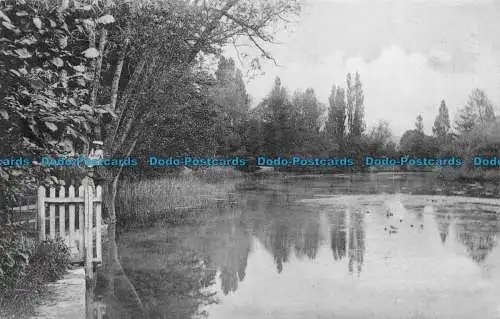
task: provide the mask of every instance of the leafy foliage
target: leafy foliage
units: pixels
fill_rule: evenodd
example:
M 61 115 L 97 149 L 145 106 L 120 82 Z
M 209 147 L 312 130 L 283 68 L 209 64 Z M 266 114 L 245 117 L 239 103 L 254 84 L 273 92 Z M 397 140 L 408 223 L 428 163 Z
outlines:
M 70 263 L 70 251 L 62 239 L 58 238 L 54 240 L 47 240 L 38 244 L 37 248 L 30 263 L 35 264 L 43 270 L 43 281 L 54 281 L 62 277 L 66 271 Z
M 392 134 L 391 130 L 387 121 L 379 121 L 371 130 L 367 137 L 368 145 L 366 152 L 374 156 L 392 156 L 396 155 L 396 146 L 392 139 Z
M 22 233 L 15 232 L 11 229 L 2 229 L 3 233 L 0 239 L 0 290 L 7 292 L 15 287 L 19 278 L 21 278 L 25 275 L 30 262 L 30 258 L 34 251 L 34 243 L 30 242 L 26 236 Z M 3 297 L 0 293 L 0 302 Z
M 0 150 L 1 154 L 31 158 L 43 155 L 63 155 L 81 151 L 86 144 L 98 117 L 112 112 L 104 106 L 94 109 L 87 104 L 89 99 L 89 87 L 92 80 L 92 65 L 95 54 L 88 50 L 88 35 L 93 26 L 107 24 L 112 21 L 111 15 L 98 18 L 92 6 L 82 5 L 77 2 L 66 10 L 58 10 L 58 7 L 39 1 L 22 1 L 8 0 L 0 3 L 0 84 Z M 52 169 L 39 167 L 36 164 L 13 168 L 0 168 L 0 194 L 2 198 L 0 210 L 5 210 L 7 206 L 16 203 L 16 198 L 29 191 L 41 180 L 50 183 L 54 180 L 49 177 L 55 173 Z
M 61 240 L 49 240 L 36 244 L 34 240 L 30 239 L 28 235 L 22 232 L 8 228 L 3 228 L 0 238 L 0 309 L 9 312 L 19 313 L 26 310 L 26 300 L 36 298 L 36 294 L 43 290 L 45 283 L 49 281 L 53 281 L 61 278 L 66 271 L 69 265 L 69 250 Z M 5 314 L 0 311 L 0 315 Z
M 327 136 L 329 139 L 333 149 L 341 152 L 345 150 L 346 122 L 346 108 L 345 93 L 344 89 L 339 87 L 333 86 L 331 93 L 329 97 L 329 103 L 328 118 L 326 122 L 325 129 Z
M 89 124 L 95 117 L 92 111 L 85 107 L 88 93 L 87 84 L 90 79 L 88 74 L 89 62 L 85 55 L 80 54 L 86 45 L 86 28 L 89 23 L 90 12 L 74 9 L 66 11 L 39 9 L 26 2 L 7 1 L 3 3 L 2 30 L 3 36 L 0 40 L 0 68 L 4 81 L 1 87 L 3 113 L 8 115 L 12 127 L 6 128 L 15 130 L 23 139 L 23 146 L 31 152 L 59 152 L 64 151 L 60 142 L 65 136 L 73 140 L 84 140 L 91 128 Z
M 274 86 L 266 99 L 264 99 L 261 106 L 264 110 L 264 116 L 265 144 L 264 149 L 267 154 L 271 156 L 289 156 L 294 150 L 299 137 L 296 130 L 297 126 L 298 110 L 291 102 L 288 93 L 282 84 L 280 79 L 276 77 Z
M 450 121 L 448 109 L 444 100 L 442 100 L 439 109 L 438 114 L 434 122 L 434 125 L 432 130 L 434 135 L 439 138 L 446 138 L 450 132 Z
M 465 106 L 460 109 L 455 119 L 455 125 L 458 132 L 462 134 L 469 133 L 477 127 L 483 127 L 495 121 L 496 119 L 492 104 L 483 91 L 475 88 L 469 96 L 469 98 Z

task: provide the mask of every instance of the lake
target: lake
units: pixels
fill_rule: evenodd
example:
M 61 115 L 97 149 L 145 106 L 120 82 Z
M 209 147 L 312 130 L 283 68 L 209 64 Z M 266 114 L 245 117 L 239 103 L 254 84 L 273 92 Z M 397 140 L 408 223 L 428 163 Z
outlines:
M 95 287 L 89 291 L 93 309 L 100 308 L 107 318 L 182 318 L 245 319 L 278 318 L 282 319 L 338 318 L 500 318 L 500 250 L 498 246 L 500 227 L 500 188 L 498 184 L 440 182 L 432 173 L 420 174 L 390 174 L 319 176 L 289 176 L 283 179 L 265 179 L 249 178 L 238 185 L 237 192 L 227 204 L 213 209 L 192 212 L 183 224 L 157 226 L 117 232 L 115 240 L 110 239 L 104 246 L 104 265 L 98 272 Z

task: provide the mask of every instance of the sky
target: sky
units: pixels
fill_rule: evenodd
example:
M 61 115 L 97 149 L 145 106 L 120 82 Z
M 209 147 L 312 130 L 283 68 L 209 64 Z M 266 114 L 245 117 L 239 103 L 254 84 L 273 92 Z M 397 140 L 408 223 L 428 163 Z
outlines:
M 379 120 L 388 120 L 395 136 L 401 136 L 407 129 L 413 129 L 418 114 L 424 117 L 424 129 L 428 134 L 432 134 L 432 125 L 441 100 L 446 100 L 452 121 L 457 110 L 465 104 L 468 96 L 475 87 L 485 91 L 496 107 L 500 106 L 500 1 L 477 0 L 305 0 L 303 11 L 286 29 L 282 28 L 277 35 L 278 44 L 267 45 L 279 65 L 269 62 L 263 63 L 263 74 L 256 77 L 246 84 L 255 105 L 270 92 L 275 77 L 279 76 L 291 94 L 298 89 L 314 88 L 319 100 L 326 104 L 333 84 L 345 87 L 345 77 L 348 72 L 359 72 L 364 89 L 366 123 L 369 130 Z

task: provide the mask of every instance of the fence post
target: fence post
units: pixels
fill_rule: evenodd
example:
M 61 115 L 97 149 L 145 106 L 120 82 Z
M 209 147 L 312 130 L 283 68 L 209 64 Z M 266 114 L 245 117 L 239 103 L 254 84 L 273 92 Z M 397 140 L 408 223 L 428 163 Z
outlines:
M 88 178 L 83 179 L 84 197 L 84 251 L 85 265 L 86 275 L 88 279 L 92 279 L 93 275 L 92 258 L 93 257 L 92 242 L 93 237 L 92 234 L 92 224 L 91 213 L 92 209 L 91 194 L 91 188 Z
M 66 237 L 65 221 L 66 219 L 65 213 L 66 209 L 65 204 L 64 202 L 59 204 L 59 237 L 64 240 L 68 245 L 69 243 Z M 66 190 L 65 185 L 61 185 L 60 187 L 59 194 L 59 198 L 65 198 L 66 196 Z
M 79 203 L 78 206 L 78 218 L 79 224 L 78 231 L 80 239 L 79 242 L 79 250 L 80 254 L 84 259 L 85 257 L 84 243 L 86 236 L 85 238 L 85 234 L 84 207 L 84 203 Z M 78 193 L 78 197 L 84 199 L 85 197 L 83 181 L 82 180 L 82 184 L 79 186 Z
M 49 224 L 50 232 L 49 236 L 51 240 L 55 239 L 55 231 L 56 233 L 55 224 L 55 204 L 51 203 L 49 203 L 49 215 L 50 213 L 49 220 Z M 50 187 L 49 193 L 49 197 L 51 198 L 55 198 L 55 189 L 54 187 Z
M 45 194 L 46 190 L 44 186 L 39 186 L 38 191 L 38 202 L 37 200 L 38 208 L 38 214 L 39 224 L 38 222 L 39 230 L 39 239 L 40 241 L 44 241 L 46 239 L 45 232 L 46 231 L 45 226 Z
M 87 187 L 88 191 L 88 193 L 87 200 L 85 204 L 87 208 L 86 211 L 88 215 L 89 229 L 88 247 L 89 253 L 89 261 L 91 265 L 94 259 L 93 241 L 94 237 L 93 218 L 93 205 L 94 189 L 93 184 L 89 178 L 89 182 Z
M 102 244 L 101 240 L 102 240 L 101 232 L 102 220 L 101 222 L 102 206 L 102 188 L 99 184 L 96 188 L 96 196 L 93 198 L 97 200 L 96 205 L 95 217 L 96 223 L 95 227 L 96 231 L 96 261 L 101 262 L 102 260 Z
M 75 234 L 75 205 L 70 203 L 68 208 L 69 210 L 69 239 L 70 247 L 73 248 L 75 244 L 74 240 Z M 75 198 L 75 189 L 73 185 L 70 185 L 69 189 L 68 190 L 68 196 L 71 198 Z

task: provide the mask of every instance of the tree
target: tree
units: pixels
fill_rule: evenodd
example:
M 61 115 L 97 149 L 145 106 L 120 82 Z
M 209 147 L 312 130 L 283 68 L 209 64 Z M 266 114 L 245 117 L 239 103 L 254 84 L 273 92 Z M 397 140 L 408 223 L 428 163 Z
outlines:
M 276 77 L 273 88 L 267 97 L 261 103 L 266 115 L 264 120 L 265 136 L 265 149 L 268 155 L 273 156 L 284 156 L 289 155 L 294 147 L 297 143 L 296 119 L 298 118 L 298 113 L 289 99 L 287 91 L 281 84 L 280 78 Z
M 324 105 L 319 102 L 315 94 L 314 89 L 308 88 L 305 92 L 297 91 L 294 94 L 292 102 L 293 106 L 293 111 L 295 115 L 293 125 L 295 125 L 295 129 L 297 138 L 294 151 L 306 155 L 317 154 L 322 147 L 320 130 L 323 125 L 323 118 L 322 116 L 325 110 Z
M 347 87 L 347 94 L 346 98 L 347 102 L 347 117 L 349 137 L 350 139 L 359 140 L 364 132 L 365 128 L 364 119 L 364 95 L 361 82 L 359 73 L 357 71 L 354 76 L 354 84 L 351 73 L 348 73 L 346 77 Z
M 343 88 L 333 86 L 329 99 L 329 105 L 328 118 L 325 127 L 327 135 L 330 139 L 331 143 L 335 143 L 339 151 L 343 152 L 345 148 L 346 122 L 346 109 L 345 92 Z
M 476 88 L 470 95 L 466 105 L 460 110 L 455 119 L 455 124 L 458 134 L 453 142 L 451 152 L 460 156 L 470 165 L 463 165 L 461 171 L 462 176 L 469 177 L 484 173 L 485 169 L 479 171 L 472 163 L 472 158 L 478 155 L 491 156 L 495 155 L 498 156 L 500 148 L 500 142 L 498 135 L 500 125 L 494 114 L 492 102 L 486 96 L 484 92 Z
M 426 136 L 424 132 L 423 118 L 420 113 L 416 118 L 415 127 L 415 137 L 413 141 L 413 147 L 412 152 L 414 156 L 419 156 L 419 157 L 423 156 L 423 155 L 425 151 L 425 144 Z
M 325 131 L 328 136 L 333 140 L 335 141 L 335 117 L 336 105 L 335 100 L 337 91 L 337 87 L 333 84 L 328 100 L 328 113 L 327 120 L 325 124 Z
M 391 140 L 392 134 L 391 130 L 387 121 L 379 121 L 371 130 L 367 137 L 368 141 L 369 153 L 374 156 L 379 156 L 384 155 L 388 156 L 390 152 L 394 152 L 395 148 Z
M 250 118 L 245 124 L 243 136 L 243 140 L 244 150 L 247 156 L 251 160 L 257 156 L 261 155 L 264 149 L 265 142 L 264 131 L 264 127 L 263 122 L 259 119 L 254 118 Z
M 414 155 L 414 151 L 417 149 L 418 139 L 418 134 L 416 130 L 408 130 L 401 136 L 399 144 L 399 149 L 403 155 Z
M 293 99 L 293 103 L 295 107 L 298 111 L 302 117 L 304 126 L 307 131 L 312 132 L 318 133 L 320 129 L 321 125 L 321 116 L 324 111 L 323 107 L 317 99 L 313 88 L 309 88 L 304 92 L 298 91 L 294 93 Z
M 210 91 L 213 102 L 224 110 L 233 121 L 242 120 L 248 112 L 250 100 L 246 90 L 246 88 L 241 70 L 237 69 L 232 58 L 227 59 L 223 55 L 219 61 L 218 68 L 215 73 L 216 83 Z
M 400 140 L 399 147 L 400 151 L 404 154 L 422 158 L 425 157 L 432 157 L 436 156 L 439 151 L 437 147 L 435 138 L 429 136 L 424 133 L 423 117 L 419 114 L 417 117 L 415 124 L 415 129 L 406 131 L 403 135 Z
M 242 72 L 238 69 L 236 69 L 234 61 L 226 58 L 222 56 L 219 62 L 217 71 L 215 72 L 216 82 L 214 86 L 209 90 L 210 100 L 219 110 L 222 114 L 218 118 L 217 125 L 219 141 L 219 153 L 226 155 L 234 152 L 241 147 L 241 137 L 239 133 L 242 129 L 242 124 L 248 112 L 250 101 L 243 78 Z
M 465 134 L 471 132 L 476 127 L 483 127 L 495 121 L 496 119 L 492 103 L 481 89 L 475 89 L 469 96 L 469 98 L 465 106 L 460 109 L 455 119 L 455 124 L 457 131 L 461 134 Z
M 355 101 L 354 92 L 354 88 L 352 82 L 352 77 L 350 73 L 348 73 L 346 77 L 347 90 L 346 99 L 346 108 L 347 124 L 347 128 L 349 139 L 350 139 L 354 136 L 355 132 L 355 128 L 354 127 L 355 123 L 354 116 L 354 99 Z
M 213 104 L 211 92 L 215 87 L 211 82 L 198 86 L 190 79 L 186 78 L 182 89 L 175 95 L 177 99 L 169 101 L 169 112 L 164 112 L 162 106 L 166 100 L 162 98 L 151 100 L 152 110 L 150 125 L 144 128 L 142 136 L 132 155 L 138 158 L 144 158 L 144 163 L 151 154 L 175 156 L 191 155 L 196 154 L 200 156 L 213 156 L 221 142 L 225 147 L 224 141 L 218 138 L 227 138 L 230 133 L 234 133 L 227 120 L 227 115 L 221 107 Z M 156 171 L 147 166 L 140 168 L 142 175 L 147 171 Z M 195 76 L 199 77 L 204 76 L 210 79 L 211 73 L 200 73 Z M 218 130 L 227 129 L 228 133 L 220 135 Z M 128 173 L 133 174 L 130 170 Z
M 182 95 L 182 84 L 190 79 L 191 84 L 199 85 L 200 78 L 192 76 L 195 69 L 203 64 L 203 55 L 219 55 L 226 44 L 236 42 L 240 37 L 245 37 L 258 48 L 264 58 L 272 59 L 271 55 L 264 47 L 264 43 L 272 43 L 274 39 L 269 27 L 286 20 L 288 16 L 297 14 L 301 8 L 297 0 L 257 1 L 219 0 L 198 2 L 175 0 L 154 0 L 146 1 L 120 2 L 117 6 L 112 7 L 111 12 L 116 17 L 116 28 L 110 31 L 113 35 L 106 45 L 113 50 L 104 50 L 106 62 L 115 62 L 101 86 L 101 91 L 109 93 L 99 99 L 109 101 L 110 108 L 119 116 L 100 123 L 105 141 L 106 155 L 113 157 L 122 157 L 131 155 L 146 129 L 155 122 L 155 108 L 163 108 L 167 112 L 170 105 L 175 104 L 178 94 Z M 116 219 L 114 203 L 122 169 L 107 171 L 106 205 L 112 222 Z M 150 103 L 153 99 L 163 103 Z
M 364 95 L 362 87 L 362 84 L 360 80 L 360 76 L 358 72 L 356 72 L 355 76 L 353 92 L 354 104 L 354 110 L 352 128 L 352 135 L 356 137 L 361 137 L 365 130 L 364 115 Z
M 419 114 L 415 123 L 415 129 L 418 134 L 422 134 L 423 136 L 424 132 L 423 117 Z
M 448 136 L 450 129 L 450 121 L 448 109 L 446 105 L 444 100 L 442 100 L 439 109 L 438 114 L 434 122 L 434 125 L 432 129 L 433 133 L 435 137 L 441 140 L 443 140 Z

